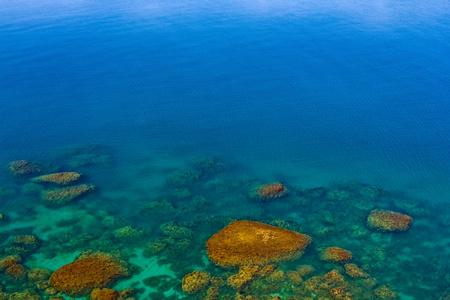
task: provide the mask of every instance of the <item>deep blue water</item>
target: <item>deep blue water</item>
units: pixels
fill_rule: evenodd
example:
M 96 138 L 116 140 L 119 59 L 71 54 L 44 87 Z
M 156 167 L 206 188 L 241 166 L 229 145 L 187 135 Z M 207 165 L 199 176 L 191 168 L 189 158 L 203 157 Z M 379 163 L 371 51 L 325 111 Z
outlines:
M 1 146 L 3 164 L 21 155 L 37 156 L 61 145 L 91 142 L 112 144 L 125 156 L 133 156 L 133 149 L 153 149 L 162 145 L 166 150 L 180 148 L 229 156 L 261 171 L 301 175 L 308 185 L 347 178 L 364 180 L 396 189 L 405 189 L 434 201 L 447 201 L 449 190 L 449 134 L 450 54 L 448 3 L 387 1 L 372 3 L 355 3 L 343 1 L 320 5 L 307 2 L 177 1 L 173 3 L 135 1 L 93 4 L 82 1 L 46 1 L 39 3 L 2 1 L 0 41 L 1 111 Z
M 243 173 L 268 181 L 280 180 L 304 188 L 326 185 L 345 180 L 356 180 L 434 203 L 448 203 L 450 195 L 450 1 L 358 1 L 336 0 L 326 4 L 313 1 L 235 1 L 231 0 L 127 1 L 96 2 L 82 1 L 0 1 L 0 165 L 5 166 L 11 161 L 21 159 L 49 161 L 59 149 L 80 144 L 101 144 L 112 148 L 116 166 L 112 173 L 91 175 L 99 183 L 113 182 L 111 189 L 147 192 L 164 182 L 163 171 L 177 166 L 198 155 L 212 155 L 236 165 Z M 0 176 L 1 185 L 11 185 L 11 177 L 6 170 Z

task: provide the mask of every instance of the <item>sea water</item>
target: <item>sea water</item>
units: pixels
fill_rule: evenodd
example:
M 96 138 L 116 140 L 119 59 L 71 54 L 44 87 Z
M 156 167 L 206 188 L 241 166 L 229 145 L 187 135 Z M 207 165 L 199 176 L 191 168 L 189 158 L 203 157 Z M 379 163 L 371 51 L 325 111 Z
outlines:
M 317 258 L 325 246 L 339 246 L 352 251 L 354 262 L 378 281 L 369 291 L 387 285 L 403 299 L 438 299 L 450 284 L 448 213 L 450 166 L 450 61 L 449 57 L 450 5 L 447 1 L 336 1 L 325 3 L 310 1 L 115 1 L 111 3 L 90 3 L 86 1 L 0 1 L 0 165 L 1 212 L 6 218 L 1 228 L 2 256 L 17 254 L 12 247 L 15 236 L 34 235 L 41 241 L 37 248 L 21 254 L 25 268 L 47 268 L 51 273 L 88 249 L 110 253 L 117 249 L 129 264 L 143 268 L 113 286 L 117 289 L 136 288 L 134 298 L 189 297 L 181 289 L 181 278 L 193 270 L 206 270 L 216 277 L 226 272 L 209 262 L 204 242 L 234 219 L 245 219 L 278 225 L 310 235 L 314 241 L 300 259 L 278 268 L 286 272 L 308 264 L 317 269 L 309 276 L 321 276 L 334 268 L 345 274 L 342 264 L 325 264 Z M 8 168 L 11 161 L 26 160 L 47 166 L 46 171 L 72 171 L 82 173 L 82 183 L 95 184 L 96 190 L 60 207 L 49 207 L 41 202 L 40 191 L 55 188 L 52 184 L 30 184 L 31 176 L 13 176 Z M 407 233 L 380 233 L 367 228 L 366 219 L 372 209 L 386 209 L 410 215 L 415 220 Z M 289 189 L 287 196 L 260 202 L 250 197 L 256 186 L 279 181 Z M 193 233 L 188 245 L 197 251 L 184 258 L 186 244 L 164 231 L 164 224 L 175 224 Z M 21 284 L 2 274 L 6 293 L 23 292 Z M 166 250 L 145 257 L 145 249 L 162 239 Z M 306 297 L 283 285 L 270 295 Z M 123 238 L 120 230 L 129 225 L 139 240 Z M 307 190 L 323 187 L 323 195 L 308 198 Z M 222 287 L 222 296 L 235 294 L 229 287 Z M 44 291 L 33 286 L 36 293 L 47 299 Z M 253 295 L 268 295 L 254 288 Z M 238 292 L 252 296 L 252 289 Z M 366 190 L 377 191 L 369 197 Z

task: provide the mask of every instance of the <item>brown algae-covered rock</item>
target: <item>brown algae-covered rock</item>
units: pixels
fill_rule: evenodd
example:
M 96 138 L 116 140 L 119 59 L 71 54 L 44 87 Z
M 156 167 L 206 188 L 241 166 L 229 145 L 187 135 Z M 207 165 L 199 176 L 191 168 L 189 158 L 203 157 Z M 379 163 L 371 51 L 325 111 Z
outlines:
M 178 223 L 172 222 L 168 222 L 170 223 L 165 223 L 160 226 L 161 231 L 165 234 L 173 238 L 189 238 L 193 236 L 194 232 L 188 228 L 185 227 L 177 224 Z
M 9 169 L 11 173 L 15 176 L 23 176 L 37 174 L 41 172 L 41 168 L 40 168 L 39 164 L 36 163 L 31 161 L 25 160 L 16 160 L 18 161 L 14 161 L 9 164 Z
M 129 273 L 124 264 L 124 263 L 105 253 L 99 253 L 85 257 L 63 266 L 57 270 L 51 275 L 50 280 L 51 285 L 59 291 L 73 297 L 86 295 L 96 288 L 103 288 L 108 286 L 113 283 L 116 279 L 127 276 Z
M 72 183 L 78 180 L 81 176 L 81 174 L 74 172 L 61 172 L 59 173 L 55 173 L 38 176 L 31 179 L 32 182 L 45 182 L 54 183 L 60 185 L 66 185 L 70 183 Z
M 307 235 L 263 223 L 252 221 L 234 221 L 211 237 L 206 243 L 208 255 L 211 261 L 220 266 L 225 267 L 233 267 L 247 265 L 258 265 L 263 266 L 274 262 L 290 260 L 300 257 L 306 247 L 311 243 L 312 239 Z
M 118 299 L 119 295 L 119 294 L 116 290 L 112 289 L 102 288 L 104 289 L 95 289 L 91 292 L 90 299 L 91 300 L 114 300 Z
M 227 280 L 227 284 L 234 289 L 238 290 L 249 283 L 255 278 L 258 276 L 261 269 L 259 266 L 241 266 L 238 273 L 229 277 Z
M 344 265 L 345 270 L 347 275 L 353 278 L 368 278 L 369 276 L 369 275 L 356 265 L 351 263 L 348 263 Z
M 275 183 L 266 184 L 259 186 L 253 190 L 251 191 L 250 196 L 253 198 L 257 198 L 264 201 L 268 201 L 273 199 L 278 198 L 285 196 L 288 192 L 286 188 L 282 183 L 278 182 L 273 182 Z
M 20 236 L 16 236 L 12 241 L 14 245 L 15 246 L 24 248 L 28 250 L 35 250 L 39 245 L 39 241 L 37 237 L 33 235 L 22 235 Z
M 95 185 L 84 184 L 73 186 L 68 187 L 51 189 L 49 190 L 45 190 L 41 192 L 41 199 L 43 203 L 49 206 L 54 207 L 59 207 L 65 205 L 69 203 L 76 198 L 86 193 L 95 189 Z
M 42 298 L 40 295 L 35 292 L 30 290 L 27 290 L 23 292 L 17 292 L 10 294 L 8 300 L 41 300 Z
M 400 298 L 397 293 L 396 293 L 387 285 L 382 285 L 374 290 L 374 294 L 380 299 L 387 300 L 387 299 L 391 300 L 396 299 L 400 299 Z
M 53 273 L 49 270 L 41 268 L 36 268 L 28 271 L 28 280 L 31 282 L 35 282 L 44 281 L 48 279 L 51 275 Z
M 182 287 L 183 291 L 189 294 L 193 294 L 204 288 L 209 284 L 211 277 L 210 273 L 203 271 L 194 271 L 184 276 L 182 282 Z
M 351 252 L 338 247 L 329 247 L 325 249 L 324 249 L 321 254 L 321 260 L 335 262 L 346 262 L 351 260 L 352 258 L 352 254 Z
M 22 260 L 20 256 L 16 255 L 8 255 L 10 256 L 6 256 L 0 259 L 0 271 L 4 271 L 5 270 L 11 266 L 17 264 Z
M 413 220 L 410 216 L 386 210 L 373 210 L 368 217 L 367 222 L 368 227 L 374 229 L 381 231 L 388 232 L 400 232 L 408 230 Z
M 19 264 L 13 264 L 5 270 L 5 273 L 7 276 L 9 278 L 16 281 L 23 281 L 27 276 L 27 270 L 23 265 Z
M 117 239 L 125 241 L 128 241 L 137 240 L 142 237 L 143 233 L 143 231 L 142 230 L 138 230 L 129 226 L 125 226 L 114 231 L 114 235 Z

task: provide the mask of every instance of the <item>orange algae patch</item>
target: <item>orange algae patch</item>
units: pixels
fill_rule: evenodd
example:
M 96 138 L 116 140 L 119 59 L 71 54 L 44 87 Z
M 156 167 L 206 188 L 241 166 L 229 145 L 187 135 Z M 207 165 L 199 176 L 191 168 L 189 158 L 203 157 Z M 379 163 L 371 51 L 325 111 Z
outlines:
M 115 300 L 119 297 L 119 293 L 116 290 L 112 289 L 95 289 L 91 292 L 90 299 L 91 300 Z
M 70 187 L 58 188 L 49 190 L 45 190 L 41 192 L 41 200 L 46 204 L 50 206 L 61 206 L 66 204 L 70 202 L 74 199 L 94 189 L 95 187 L 94 185 L 82 184 L 81 185 L 71 186 Z
M 263 199 L 269 200 L 274 198 L 278 198 L 283 196 L 287 194 L 288 191 L 283 184 L 279 182 L 278 182 L 267 184 L 260 186 L 253 191 L 252 194 L 258 198 Z
M 312 239 L 307 235 L 263 223 L 252 221 L 234 221 L 218 232 L 209 239 L 206 244 L 209 258 L 217 265 L 224 267 L 233 267 L 247 265 L 258 265 L 262 266 L 275 262 L 295 259 L 301 256 L 305 248 L 311 243 Z
M 79 179 L 81 175 L 81 174 L 74 172 L 59 172 L 61 173 L 56 173 L 39 176 L 31 179 L 32 182 L 49 182 L 61 185 L 65 185 L 73 182 Z
M 110 255 L 105 253 L 98 253 L 75 261 L 63 266 L 54 272 L 50 278 L 50 282 L 53 287 L 59 291 L 71 296 L 81 296 L 87 294 L 96 288 L 102 288 L 108 286 L 116 279 L 127 276 L 129 273 L 123 263 L 114 258 Z
M 202 271 L 194 271 L 184 276 L 182 280 L 182 287 L 183 291 L 189 294 L 193 294 L 204 288 L 209 284 L 211 277 L 211 276 L 208 272 Z
M 352 258 L 352 254 L 351 252 L 338 247 L 329 247 L 324 250 L 321 254 L 321 260 L 327 261 L 338 262 L 343 262 L 350 261 Z
M 375 229 L 388 232 L 405 231 L 409 228 L 413 220 L 410 216 L 385 210 L 375 210 L 370 213 L 367 220 L 368 227 Z
M 24 160 L 17 160 L 19 161 L 14 161 L 9 164 L 9 169 L 11 173 L 15 176 L 31 175 L 34 174 L 38 173 L 41 171 L 38 164 L 35 163 L 30 161 Z

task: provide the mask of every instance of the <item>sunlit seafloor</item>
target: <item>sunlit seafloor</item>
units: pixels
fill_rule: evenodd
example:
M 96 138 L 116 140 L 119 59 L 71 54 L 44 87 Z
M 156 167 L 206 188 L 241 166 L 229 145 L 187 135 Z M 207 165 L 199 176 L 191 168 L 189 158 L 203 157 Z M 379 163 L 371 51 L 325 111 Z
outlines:
M 271 300 L 344 299 L 450 299 L 450 223 L 448 203 L 450 195 L 450 116 L 449 3 L 388 1 L 319 3 L 304 1 L 124 1 L 96 4 L 83 1 L 0 1 L 0 166 L 0 300 L 66 299 L 119 300 L 146 299 Z

